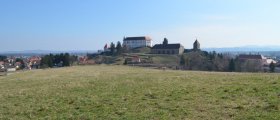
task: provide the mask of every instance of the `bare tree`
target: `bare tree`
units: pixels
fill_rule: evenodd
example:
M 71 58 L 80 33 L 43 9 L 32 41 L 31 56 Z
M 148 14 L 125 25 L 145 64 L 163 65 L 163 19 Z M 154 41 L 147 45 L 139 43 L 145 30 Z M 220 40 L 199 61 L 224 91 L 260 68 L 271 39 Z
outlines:
M 263 65 L 261 60 L 245 60 L 247 61 L 239 62 L 239 67 L 241 72 L 261 72 L 263 69 Z

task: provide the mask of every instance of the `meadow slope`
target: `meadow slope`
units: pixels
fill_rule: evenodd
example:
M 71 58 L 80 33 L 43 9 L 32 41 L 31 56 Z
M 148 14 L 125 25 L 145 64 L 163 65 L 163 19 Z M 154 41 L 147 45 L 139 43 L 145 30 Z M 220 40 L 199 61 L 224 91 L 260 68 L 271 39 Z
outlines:
M 100 66 L 83 66 L 64 68 L 40 70 L 20 72 L 7 76 L 0 76 L 0 119 L 192 119 L 196 120 L 201 119 L 265 119 L 274 120 L 280 119 L 280 74 L 248 73 L 226 73 L 204 72 L 176 71 L 166 71 L 151 69 L 120 66 L 110 66 L 102 65 Z

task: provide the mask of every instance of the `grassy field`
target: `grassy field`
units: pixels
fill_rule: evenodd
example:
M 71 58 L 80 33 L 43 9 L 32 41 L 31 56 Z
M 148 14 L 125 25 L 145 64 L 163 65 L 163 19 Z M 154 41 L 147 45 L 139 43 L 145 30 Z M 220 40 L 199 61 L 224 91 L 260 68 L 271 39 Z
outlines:
M 87 66 L 40 70 L 20 72 L 7 76 L 0 76 L 0 119 L 84 119 L 154 119 L 158 120 L 165 119 L 211 119 L 215 120 L 220 119 L 238 119 L 242 120 L 249 119 L 255 119 L 280 120 L 280 74 L 246 73 L 225 73 L 203 72 L 175 71 L 166 71 L 151 69 L 127 67 L 123 66 L 102 66 Z
M 151 55 L 152 57 L 153 63 L 156 64 L 162 64 L 175 65 L 175 66 L 179 64 L 180 62 L 180 57 L 177 56 L 179 55 Z

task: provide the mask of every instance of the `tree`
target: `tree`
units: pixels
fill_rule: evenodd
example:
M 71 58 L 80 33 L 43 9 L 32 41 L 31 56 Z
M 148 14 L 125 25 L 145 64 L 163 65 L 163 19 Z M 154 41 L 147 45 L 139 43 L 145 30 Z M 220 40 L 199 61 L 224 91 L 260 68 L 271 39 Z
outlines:
M 180 65 L 185 65 L 186 61 L 185 62 L 185 58 L 183 54 L 180 59 Z
M 110 47 L 111 56 L 112 55 L 114 55 L 115 51 L 116 47 L 115 49 L 115 45 L 112 41 Z
M 185 64 L 187 68 L 187 69 L 192 70 L 209 70 L 208 67 L 209 65 L 208 60 L 206 56 L 204 56 L 202 52 L 190 52 L 186 54 L 185 59 Z
M 224 55 L 221 54 L 219 55 L 218 55 L 213 59 L 208 62 L 210 62 L 209 65 L 211 66 L 208 66 L 209 69 L 215 71 L 229 71 L 229 65 L 230 59 L 227 57 L 219 57 Z
M 122 46 L 119 40 L 117 43 L 116 50 L 118 55 L 122 53 Z
M 166 38 L 164 38 L 163 45 L 168 45 L 168 39 Z
M 51 53 L 48 57 L 48 65 L 49 67 L 53 67 L 54 55 L 52 54 Z
M 0 55 L 0 61 L 3 61 L 7 59 L 7 56 L 4 56 Z
M 129 48 L 125 45 L 123 45 L 122 48 L 122 53 L 128 53 L 129 52 Z
M 24 59 L 16 58 L 16 62 L 20 62 L 21 64 L 22 65 L 18 67 L 20 67 L 20 69 L 24 69 L 25 68 L 25 64 L 23 60 Z
M 51 53 L 50 55 L 46 55 L 42 57 L 41 62 L 41 66 L 44 68 L 49 67 L 53 67 L 53 56 Z
M 43 56 L 40 63 L 41 68 L 47 68 L 48 67 L 47 64 L 47 60 L 45 56 Z
M 128 60 L 126 58 L 123 64 L 126 65 L 128 64 Z
M 77 62 L 78 57 L 73 55 L 71 55 L 68 53 L 62 53 L 60 54 L 54 54 L 56 55 L 51 54 L 43 56 L 41 62 L 41 66 L 44 68 L 49 67 L 51 68 L 55 66 L 56 67 L 61 67 L 68 66 L 72 65 L 76 60 Z
M 78 61 L 78 56 L 74 55 L 71 55 L 70 58 L 70 65 L 72 65 L 76 62 Z
M 216 51 L 212 51 L 214 52 L 210 52 L 208 55 L 210 60 L 211 60 L 215 59 L 217 55 Z
M 62 60 L 63 58 L 63 66 L 70 66 L 70 54 L 68 53 L 66 53 L 64 54 Z
M 239 63 L 240 71 L 243 72 L 259 72 L 263 71 L 263 65 L 261 60 L 247 60 Z
M 276 67 L 274 62 L 272 61 L 269 66 L 270 70 L 270 72 L 275 72 L 275 67 Z
M 229 65 L 229 70 L 230 72 L 234 72 L 235 70 L 235 63 L 234 59 L 231 59 Z
M 52 66 L 60 67 L 64 66 L 60 63 L 63 63 L 63 59 L 64 55 L 62 53 L 60 54 L 51 55 L 53 54 L 49 55 L 52 56 L 52 61 L 53 59 L 52 64 L 55 64 Z

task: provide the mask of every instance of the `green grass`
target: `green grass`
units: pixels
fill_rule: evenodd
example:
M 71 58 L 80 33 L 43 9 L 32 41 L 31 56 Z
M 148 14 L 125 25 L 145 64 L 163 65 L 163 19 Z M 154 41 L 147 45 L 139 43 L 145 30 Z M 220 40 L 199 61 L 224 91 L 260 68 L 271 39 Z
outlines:
M 239 120 L 252 119 L 280 120 L 280 74 L 246 73 L 225 73 L 203 72 L 175 71 L 168 71 L 120 66 L 87 66 L 40 70 L 20 72 L 7 76 L 0 76 L 0 119 L 159 119 L 192 119 L 196 120 L 201 119 L 235 119 Z
M 180 62 L 180 57 L 177 56 L 179 55 L 161 55 L 157 54 L 159 55 L 152 55 L 151 54 L 153 63 L 158 64 L 163 64 L 174 65 L 178 65 Z
M 151 48 L 147 47 L 144 47 L 140 48 L 136 48 L 131 50 L 132 53 L 150 53 L 151 52 Z

